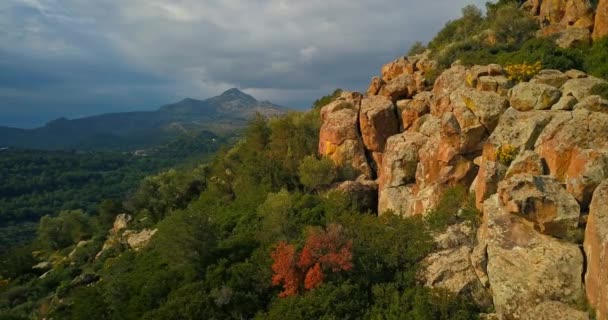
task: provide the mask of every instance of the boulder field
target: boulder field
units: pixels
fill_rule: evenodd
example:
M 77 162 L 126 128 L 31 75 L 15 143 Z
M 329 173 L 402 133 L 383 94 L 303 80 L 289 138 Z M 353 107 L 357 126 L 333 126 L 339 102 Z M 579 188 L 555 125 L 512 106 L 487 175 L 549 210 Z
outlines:
M 608 0 L 603 0 L 595 1 L 595 5 L 590 0 L 526 0 L 522 7 L 536 17 L 540 24 L 541 28 L 538 32 L 538 36 L 555 38 L 557 44 L 562 47 L 570 47 L 574 45 L 588 43 L 593 40 L 600 39 L 608 34 Z
M 419 279 L 425 285 L 443 288 L 467 296 L 485 307 L 492 307 L 496 314 L 484 315 L 489 319 L 590 319 L 583 306 L 586 302 L 594 311 L 597 320 L 608 320 L 608 100 L 591 94 L 593 86 L 607 81 L 576 71 L 543 70 L 528 82 L 513 84 L 500 64 L 466 67 L 456 63 L 446 70 L 430 85 L 425 78 L 436 63 L 424 54 L 397 59 L 383 66 L 380 76 L 374 77 L 365 95 L 348 91 L 322 109 L 319 153 L 332 159 L 339 168 L 341 178 L 343 191 L 365 189 L 368 196 L 366 203 L 377 204 L 378 215 L 390 212 L 403 216 L 425 215 L 437 205 L 443 193 L 452 187 L 461 186 L 470 191 L 481 214 L 481 226 L 477 231 L 463 225 L 450 226 L 445 233 L 436 235 L 438 251 L 425 259 Z M 539 7 L 533 8 L 552 22 L 569 21 L 571 13 L 554 9 L 548 5 L 561 2 L 573 5 L 567 10 L 576 10 L 576 1 L 537 1 Z M 594 19 L 585 16 L 584 21 L 576 22 L 587 27 Z M 607 2 L 600 1 L 600 9 Z

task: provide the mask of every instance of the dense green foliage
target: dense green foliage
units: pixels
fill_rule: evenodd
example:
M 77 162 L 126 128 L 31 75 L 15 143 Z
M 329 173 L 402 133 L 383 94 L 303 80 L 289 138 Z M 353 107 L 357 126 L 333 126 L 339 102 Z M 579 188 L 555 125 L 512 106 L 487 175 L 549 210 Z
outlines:
M 517 8 L 522 1 L 508 0 L 502 0 L 495 3 L 487 2 L 486 7 L 486 15 L 482 14 L 481 10 L 473 6 L 467 6 L 464 10 L 461 18 L 448 22 L 445 26 L 428 45 L 439 64 L 438 72 L 450 66 L 452 62 L 459 60 L 465 65 L 480 65 L 494 63 L 503 65 L 541 62 L 544 69 L 556 69 L 560 70 L 577 69 L 585 71 L 595 76 L 608 79 L 608 39 L 602 39 L 591 44 L 567 49 L 558 47 L 551 38 L 536 38 L 535 34 L 539 27 L 535 19 L 526 12 Z
M 179 163 L 188 162 L 188 159 L 206 157 L 219 149 L 227 141 L 212 134 L 204 132 L 195 136 L 184 136 L 168 144 L 144 151 L 139 155 L 123 153 L 99 152 L 51 151 L 9 149 L 0 151 L 0 252 L 8 245 L 31 239 L 38 220 L 44 215 L 57 215 L 60 211 L 81 209 L 90 214 L 98 213 L 97 204 L 104 199 L 113 199 L 120 202 L 128 191 L 134 189 L 143 177 Z
M 473 319 L 478 310 L 470 303 L 445 292 L 423 288 L 416 284 L 415 276 L 419 263 L 433 248 L 427 222 L 418 218 L 404 219 L 388 214 L 379 217 L 356 206 L 346 195 L 324 189 L 335 177 L 335 168 L 326 161 L 315 158 L 319 126 L 319 112 L 311 111 L 268 120 L 254 118 L 242 141 L 230 149 L 222 151 L 210 162 L 190 168 L 173 169 L 144 179 L 137 190 L 126 201 L 123 210 L 135 217 L 129 228 L 159 228 L 149 246 L 141 251 L 126 250 L 124 245 L 116 244 L 96 258 L 108 228 L 107 216 L 118 204 L 106 201 L 98 206 L 100 214 L 88 221 L 82 211 L 67 211 L 54 218 L 44 218 L 39 228 L 39 242 L 36 246 L 12 251 L 10 257 L 1 260 L 0 271 L 5 287 L 0 295 L 0 313 L 19 319 L 31 316 L 58 319 L 191 319 L 240 319 L 247 318 L 270 319 L 389 319 L 405 317 L 409 319 Z M 327 270 L 311 289 L 283 299 L 278 296 L 283 288 L 272 284 L 272 253 L 280 242 L 292 244 L 300 250 L 312 235 L 328 227 L 339 229 L 353 259 L 340 273 Z M 54 269 L 43 278 L 37 278 L 43 271 L 32 270 L 31 265 L 40 260 L 52 261 Z M 83 287 L 77 280 L 92 274 L 98 274 L 103 280 Z M 33 249 L 41 250 L 34 260 L 29 252 Z M 317 192 L 307 193 L 313 187 Z

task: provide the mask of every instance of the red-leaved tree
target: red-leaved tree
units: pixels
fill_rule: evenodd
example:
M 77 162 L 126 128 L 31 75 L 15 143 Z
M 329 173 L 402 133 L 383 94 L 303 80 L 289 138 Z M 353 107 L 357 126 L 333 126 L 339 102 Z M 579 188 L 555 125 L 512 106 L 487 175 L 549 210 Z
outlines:
M 274 262 L 272 268 L 274 274 L 272 280 L 273 285 L 283 285 L 284 289 L 278 296 L 283 297 L 296 295 L 302 287 L 307 290 L 311 290 L 322 284 L 326 276 L 326 272 L 338 272 L 352 270 L 352 242 L 345 237 L 341 226 L 337 224 L 331 224 L 325 229 L 312 229 L 307 236 L 305 245 L 296 262 L 296 252 L 295 247 L 284 242 L 279 243 L 271 255 Z

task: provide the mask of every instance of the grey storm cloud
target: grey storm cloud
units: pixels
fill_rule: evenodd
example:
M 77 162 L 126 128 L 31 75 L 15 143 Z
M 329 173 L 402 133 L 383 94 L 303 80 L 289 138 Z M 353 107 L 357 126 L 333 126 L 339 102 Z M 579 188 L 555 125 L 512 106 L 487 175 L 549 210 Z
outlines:
M 482 0 L 437 0 L 429 1 L 395 0 L 97 0 L 3 0 L 0 4 L 0 125 L 38 125 L 51 118 L 65 115 L 71 117 L 107 112 L 149 109 L 186 97 L 203 98 L 215 95 L 231 87 L 238 87 L 258 98 L 293 107 L 307 107 L 314 99 L 338 87 L 355 90 L 363 90 L 371 77 L 377 73 L 382 64 L 404 53 L 415 40 L 428 41 L 448 20 L 459 16 L 461 8 L 468 4 L 484 5 Z

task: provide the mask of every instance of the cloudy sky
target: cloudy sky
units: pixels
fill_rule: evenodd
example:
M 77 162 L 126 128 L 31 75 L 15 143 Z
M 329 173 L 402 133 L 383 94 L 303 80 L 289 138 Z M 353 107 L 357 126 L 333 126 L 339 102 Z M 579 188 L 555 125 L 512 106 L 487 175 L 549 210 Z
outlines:
M 108 112 L 155 109 L 159 106 L 189 97 L 201 99 L 216 95 L 231 87 L 237 87 L 259 99 L 297 108 L 306 108 L 318 97 L 338 87 L 354 90 L 364 90 L 370 77 L 378 73 L 382 64 L 404 53 L 415 40 L 427 41 L 450 19 L 458 17 L 463 6 L 472 3 L 482 6 L 484 0 L 153 0 L 0 0 L 0 125 L 31 128 L 61 116 L 72 118 Z

